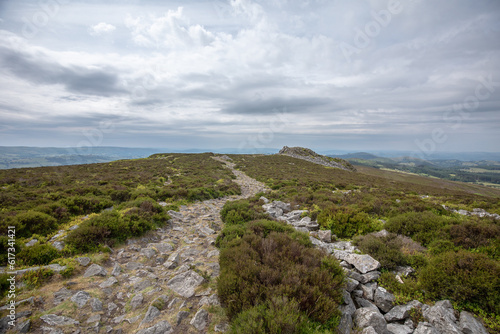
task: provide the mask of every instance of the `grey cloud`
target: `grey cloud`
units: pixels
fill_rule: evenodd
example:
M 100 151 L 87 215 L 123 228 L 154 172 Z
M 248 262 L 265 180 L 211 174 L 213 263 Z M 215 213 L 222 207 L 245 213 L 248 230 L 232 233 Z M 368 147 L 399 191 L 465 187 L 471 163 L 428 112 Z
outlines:
M 17 76 L 37 84 L 45 84 L 49 85 L 60 84 L 64 85 L 68 91 L 83 94 L 102 96 L 109 96 L 127 93 L 124 89 L 120 87 L 118 77 L 115 70 L 111 68 L 90 69 L 78 66 L 63 66 L 41 54 L 31 55 L 18 50 L 14 50 L 4 46 L 0 46 L 0 63 L 4 69 L 6 69 Z
M 333 102 L 327 98 L 303 97 L 293 97 L 289 98 L 275 97 L 267 99 L 257 99 L 248 101 L 234 102 L 222 108 L 221 112 L 228 114 L 259 115 L 272 115 L 280 112 L 291 113 L 306 113 L 314 108 L 327 106 Z

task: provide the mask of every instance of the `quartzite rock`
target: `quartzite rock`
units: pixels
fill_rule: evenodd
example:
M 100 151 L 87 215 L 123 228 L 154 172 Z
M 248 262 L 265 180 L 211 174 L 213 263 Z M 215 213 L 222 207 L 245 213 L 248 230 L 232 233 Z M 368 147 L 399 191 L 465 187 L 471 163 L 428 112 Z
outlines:
M 374 303 L 384 312 L 388 312 L 392 309 L 394 301 L 395 301 L 395 296 L 387 291 L 387 290 L 381 287 L 379 287 L 375 290 L 374 297 Z
M 167 286 L 175 292 L 184 297 L 189 298 L 193 296 L 196 288 L 203 283 L 204 279 L 199 274 L 192 270 L 187 271 L 176 276 L 167 282 Z
M 485 328 L 481 322 L 474 317 L 471 313 L 464 311 L 463 310 L 460 314 L 460 327 L 462 330 L 464 334 L 488 334 L 487 330 Z
M 205 310 L 200 308 L 190 322 L 190 324 L 194 326 L 197 330 L 201 331 L 205 329 L 208 323 L 208 312 Z
M 371 308 L 358 308 L 354 314 L 354 323 L 360 328 L 364 328 L 372 326 L 378 334 L 385 334 L 386 329 L 387 325 L 386 321 L 380 312 L 376 311 Z
M 96 264 L 92 264 L 85 272 L 83 276 L 85 277 L 100 276 L 105 276 L 107 275 L 107 271 L 102 267 Z

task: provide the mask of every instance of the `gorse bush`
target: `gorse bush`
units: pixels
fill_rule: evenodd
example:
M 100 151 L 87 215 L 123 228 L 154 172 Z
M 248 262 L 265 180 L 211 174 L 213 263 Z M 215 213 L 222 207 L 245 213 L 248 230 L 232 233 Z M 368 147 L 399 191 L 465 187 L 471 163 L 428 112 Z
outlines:
M 263 211 L 261 207 L 257 201 L 252 201 L 252 203 L 248 200 L 239 200 L 235 201 L 230 201 L 226 202 L 220 213 L 222 221 L 228 226 L 230 225 L 241 224 L 254 220 L 258 219 L 267 218 L 267 215 Z
M 299 329 L 309 322 L 317 322 L 323 324 L 339 316 L 337 308 L 342 298 L 341 289 L 343 281 L 343 272 L 337 261 L 319 250 L 312 248 L 307 236 L 303 237 L 281 222 L 267 221 L 248 222 L 245 226 L 234 225 L 224 229 L 217 243 L 222 246 L 220 258 L 221 272 L 218 282 L 218 291 L 221 301 L 226 308 L 228 316 L 233 320 L 233 331 L 237 333 L 300 333 Z
M 350 238 L 354 236 L 373 232 L 377 230 L 377 225 L 372 220 L 369 214 L 348 208 L 341 208 L 337 210 L 328 208 L 320 213 L 317 218 L 320 225 L 327 229 L 331 229 L 332 233 L 341 238 Z
M 126 208 L 121 212 L 114 210 L 104 212 L 99 215 L 92 217 L 81 224 L 79 228 L 71 232 L 66 239 L 67 244 L 76 250 L 82 252 L 88 252 L 96 250 L 100 244 L 113 245 L 117 242 L 122 242 L 127 239 L 134 236 L 139 236 L 148 231 L 156 227 L 165 224 L 169 217 L 164 211 L 162 207 L 152 200 L 144 198 L 140 198 L 125 204 Z
M 500 314 L 500 278 L 500 264 L 483 254 L 473 253 L 463 250 L 456 252 L 449 252 L 443 253 L 431 258 L 429 265 L 422 270 L 420 277 L 421 284 L 430 298 L 437 299 L 451 299 L 463 305 L 469 304 L 478 306 L 488 312 Z
M 54 259 L 58 258 L 60 255 L 58 250 L 49 244 L 36 244 L 30 247 L 25 247 L 17 256 L 21 263 L 28 266 L 37 265 L 45 265 L 50 263 Z
M 29 237 L 33 234 L 47 235 L 49 233 L 53 231 L 57 228 L 57 223 L 56 219 L 52 217 L 47 214 L 35 211 L 27 211 L 17 215 L 13 221 L 13 225 L 16 226 L 16 234 L 20 236 Z

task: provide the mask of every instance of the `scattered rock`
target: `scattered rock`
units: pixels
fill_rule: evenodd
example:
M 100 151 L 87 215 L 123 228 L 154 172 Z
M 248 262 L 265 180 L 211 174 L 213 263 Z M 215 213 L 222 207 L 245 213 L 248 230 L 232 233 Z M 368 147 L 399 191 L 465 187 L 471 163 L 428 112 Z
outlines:
M 134 310 L 142 304 L 144 299 L 143 295 L 140 293 L 139 293 L 132 298 L 130 302 L 130 307 L 131 305 L 132 310 Z
M 430 324 L 426 322 L 420 322 L 417 327 L 413 333 L 414 334 L 443 334 L 435 328 Z
M 374 303 L 384 312 L 388 312 L 392 309 L 394 301 L 395 301 L 395 296 L 387 291 L 387 290 L 381 287 L 379 287 L 375 290 L 374 297 Z
M 88 300 L 92 298 L 91 297 L 89 293 L 85 291 L 80 291 L 71 297 L 71 301 L 72 301 L 80 308 L 84 307 Z
M 101 276 L 105 276 L 107 275 L 107 271 L 102 267 L 101 266 L 96 264 L 92 264 L 85 272 L 83 276 L 84 277 Z
M 168 322 L 168 321 L 163 320 L 165 321 L 161 321 L 155 325 L 146 329 L 141 330 L 136 333 L 137 334 L 169 334 L 173 332 L 173 330 L 171 326 Z
M 103 305 L 101 301 L 97 298 L 93 298 L 90 303 L 91 308 L 93 312 L 98 312 L 103 310 Z
M 318 233 L 318 238 L 322 241 L 326 243 L 331 243 L 332 239 L 331 230 L 319 230 Z
M 394 307 L 387 313 L 384 316 L 387 322 L 391 322 L 400 321 L 405 319 L 409 317 L 411 310 L 415 308 L 419 308 L 423 305 L 418 301 L 415 300 L 405 305 L 398 305 Z
M 462 332 L 458 325 L 456 324 L 457 320 L 451 302 L 447 300 L 435 302 L 435 305 L 423 311 L 424 318 L 438 330 L 446 334 L 461 334 Z
M 99 287 L 103 289 L 106 288 L 108 288 L 112 286 L 117 283 L 118 283 L 118 280 L 113 276 L 111 276 L 105 281 L 100 284 Z
M 354 314 L 354 323 L 360 328 L 366 328 L 371 326 L 375 329 L 377 334 L 384 334 L 385 330 L 386 330 L 387 324 L 384 318 L 380 312 L 378 312 L 371 308 L 358 308 Z
M 460 322 L 459 320 L 460 327 L 461 331 L 462 329 L 463 334 L 488 334 L 487 330 L 485 328 L 481 322 L 474 317 L 471 313 L 464 311 L 463 310 L 460 314 Z
M 160 315 L 160 310 L 154 306 L 151 305 L 148 309 L 141 323 L 141 325 L 150 323 Z
M 194 295 L 194 291 L 199 285 L 203 283 L 204 279 L 199 274 L 192 270 L 187 271 L 176 276 L 167 282 L 167 286 L 175 292 L 182 296 L 186 298 L 190 298 Z
M 64 249 L 65 243 L 62 241 L 57 241 L 52 244 L 54 248 L 55 248 L 59 251 L 62 251 Z
M 387 325 L 387 330 L 393 334 L 411 334 L 413 333 L 413 329 L 405 325 L 397 324 L 393 324 L 391 323 Z
M 121 271 L 121 268 L 119 264 L 117 263 L 116 262 L 112 270 L 111 275 L 116 277 L 120 275 Z
M 90 263 L 91 259 L 88 257 L 80 257 L 76 258 L 76 261 L 82 266 L 86 267 Z
M 38 242 L 38 239 L 33 239 L 31 240 L 25 244 L 26 247 L 30 247 L 34 245 Z
M 44 321 L 46 323 L 51 326 L 60 326 L 77 325 L 80 323 L 79 322 L 71 318 L 63 316 L 58 316 L 54 314 L 48 314 L 40 317 L 40 319 Z
M 190 324 L 194 326 L 197 330 L 201 331 L 204 330 L 208 323 L 208 312 L 205 310 L 200 308 L 190 322 Z

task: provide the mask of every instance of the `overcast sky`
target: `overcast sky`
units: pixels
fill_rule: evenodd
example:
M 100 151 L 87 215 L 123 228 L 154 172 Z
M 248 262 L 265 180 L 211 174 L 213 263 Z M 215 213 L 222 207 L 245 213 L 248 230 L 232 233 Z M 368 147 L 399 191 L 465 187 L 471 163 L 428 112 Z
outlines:
M 1 0 L 0 8 L 0 146 L 112 146 L 190 148 L 244 148 L 304 146 L 320 150 L 413 150 L 428 155 L 435 151 L 500 151 L 500 0 L 400 0 L 216 0 L 212 1 L 118 0 L 81 1 L 77 0 Z

